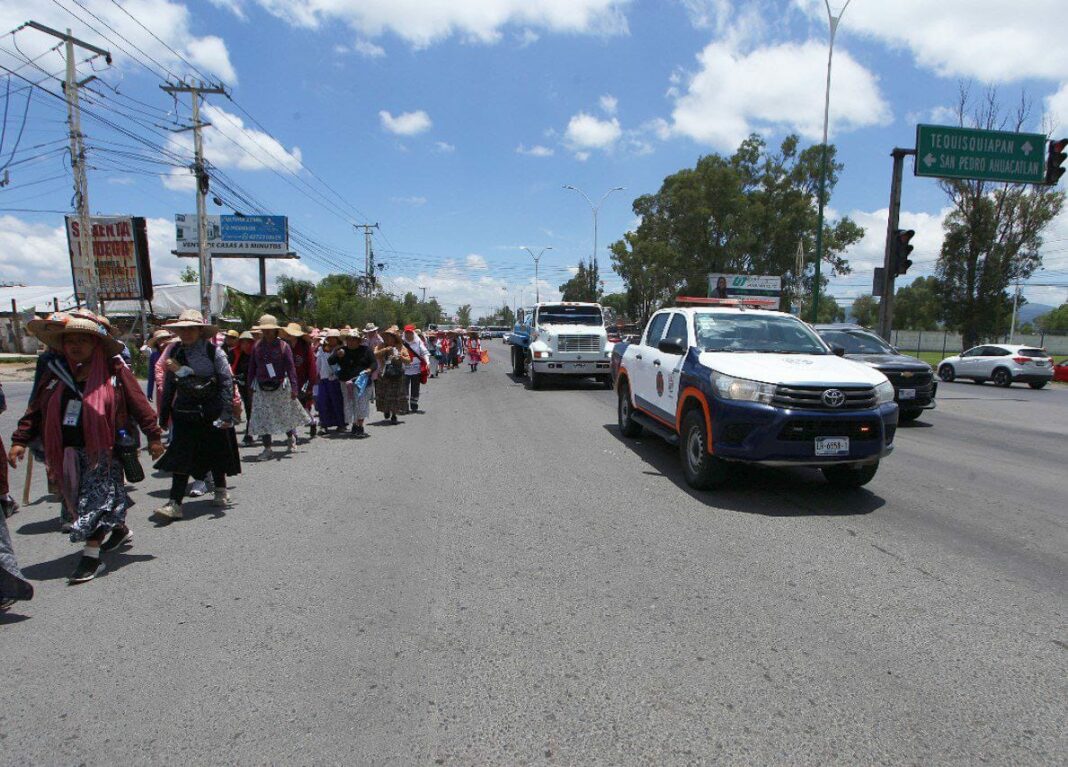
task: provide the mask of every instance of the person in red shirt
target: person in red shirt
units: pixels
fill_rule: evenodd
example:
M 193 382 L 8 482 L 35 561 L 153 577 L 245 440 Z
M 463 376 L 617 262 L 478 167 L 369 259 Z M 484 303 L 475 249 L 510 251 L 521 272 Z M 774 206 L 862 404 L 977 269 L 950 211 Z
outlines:
M 312 407 L 314 403 L 314 389 L 318 381 L 318 374 L 314 351 L 308 338 L 301 325 L 295 322 L 291 322 L 282 330 L 282 335 L 291 348 L 296 372 L 298 400 L 312 418 L 310 425 L 310 436 L 314 438 L 317 434 L 318 419 L 312 416 Z

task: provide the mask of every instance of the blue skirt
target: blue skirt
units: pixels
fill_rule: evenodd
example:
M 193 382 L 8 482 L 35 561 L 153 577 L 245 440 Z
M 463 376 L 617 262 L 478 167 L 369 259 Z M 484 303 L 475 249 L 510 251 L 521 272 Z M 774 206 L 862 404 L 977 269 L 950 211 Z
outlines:
M 341 384 L 338 380 L 320 380 L 317 389 L 315 400 L 320 424 L 323 428 L 344 427 L 345 423 L 344 405 Z

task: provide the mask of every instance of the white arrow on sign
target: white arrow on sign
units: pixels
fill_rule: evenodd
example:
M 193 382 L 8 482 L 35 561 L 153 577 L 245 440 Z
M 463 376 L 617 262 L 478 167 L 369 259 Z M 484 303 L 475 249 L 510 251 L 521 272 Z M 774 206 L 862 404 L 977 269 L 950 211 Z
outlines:
M 929 152 L 923 159 L 923 161 L 928 168 L 929 168 L 936 162 L 936 158 Z
M 1021 149 L 1026 156 L 1030 156 L 1029 155 L 1034 149 L 1030 142 L 1028 141 L 1022 145 Z

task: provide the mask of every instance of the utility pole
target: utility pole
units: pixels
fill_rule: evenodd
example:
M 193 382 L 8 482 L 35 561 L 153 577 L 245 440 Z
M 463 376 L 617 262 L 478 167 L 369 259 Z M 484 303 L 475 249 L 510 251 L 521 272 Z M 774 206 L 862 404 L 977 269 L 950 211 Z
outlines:
M 1016 288 L 1014 296 L 1012 316 L 1009 339 L 1008 342 L 1010 344 L 1014 343 L 1014 339 L 1018 314 L 1018 310 L 1020 295 L 1020 282 L 1019 277 L 1017 277 Z
M 202 135 L 202 128 L 211 125 L 200 121 L 200 104 L 203 94 L 213 94 L 228 95 L 223 85 L 209 85 L 199 81 L 195 84 L 182 82 L 160 86 L 161 90 L 170 94 L 185 93 L 191 94 L 192 106 L 192 126 L 181 130 L 192 129 L 194 137 L 194 158 L 193 171 L 196 178 L 197 192 L 196 202 L 201 310 L 206 321 L 211 322 L 212 267 L 210 254 L 207 249 L 206 198 L 210 183 L 203 156 Z
M 424 286 L 420 286 L 419 288 L 422 292 L 422 303 L 426 303 L 426 292 L 428 288 Z
M 372 248 L 371 235 L 372 229 L 380 228 L 377 222 L 374 224 L 358 224 L 354 225 L 354 229 L 363 229 L 365 240 L 365 265 L 364 276 L 366 295 L 370 296 L 373 292 L 375 266 Z
M 888 224 L 885 247 L 882 294 L 879 306 L 879 335 L 889 342 L 892 328 L 893 316 L 894 285 L 896 274 L 896 266 L 894 262 L 895 235 L 899 225 L 902 179 L 904 159 L 907 156 L 916 156 L 916 149 L 895 148 L 892 152 L 893 166 L 890 201 L 888 215 Z
M 66 68 L 64 90 L 66 98 L 72 168 L 74 179 L 74 192 L 78 218 L 78 235 L 79 257 L 84 270 L 85 304 L 91 311 L 101 312 L 99 283 L 93 247 L 84 143 L 80 125 L 79 89 L 96 78 L 91 76 L 81 81 L 77 80 L 76 63 L 74 49 L 76 45 L 99 56 L 103 56 L 108 66 L 113 62 L 110 52 L 73 37 L 69 29 L 64 33 L 30 20 L 26 26 L 62 40 L 65 45 Z

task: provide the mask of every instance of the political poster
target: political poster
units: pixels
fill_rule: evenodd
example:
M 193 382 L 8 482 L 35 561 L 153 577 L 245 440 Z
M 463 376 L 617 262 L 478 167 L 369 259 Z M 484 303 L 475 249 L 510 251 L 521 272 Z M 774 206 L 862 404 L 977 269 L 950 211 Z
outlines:
M 152 299 L 152 284 L 146 223 L 144 218 L 124 216 L 108 217 L 94 216 L 90 218 L 92 247 L 99 289 L 99 299 L 103 301 L 126 299 Z M 66 216 L 66 227 L 74 288 L 79 301 L 85 300 L 88 262 L 82 257 L 80 219 L 75 216 Z

